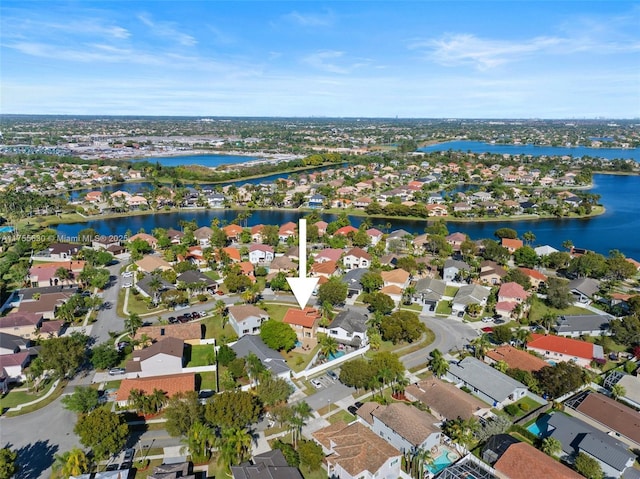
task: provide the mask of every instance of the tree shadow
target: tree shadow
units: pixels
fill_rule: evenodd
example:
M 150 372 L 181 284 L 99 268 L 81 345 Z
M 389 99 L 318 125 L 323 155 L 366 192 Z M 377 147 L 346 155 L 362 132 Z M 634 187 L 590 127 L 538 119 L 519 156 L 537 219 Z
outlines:
M 17 461 L 19 466 L 19 470 L 16 476 L 22 479 L 37 479 L 43 476 L 45 471 L 54 463 L 54 455 L 58 452 L 59 446 L 50 444 L 48 440 L 44 441 L 41 440 L 34 443 L 29 444 L 17 450 L 18 456 Z

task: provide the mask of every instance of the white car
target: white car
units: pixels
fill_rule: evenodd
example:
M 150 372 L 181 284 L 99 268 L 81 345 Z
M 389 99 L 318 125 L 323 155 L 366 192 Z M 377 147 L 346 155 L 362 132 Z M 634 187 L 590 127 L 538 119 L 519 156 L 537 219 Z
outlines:
M 133 277 L 133 272 L 125 271 L 127 272 L 123 272 L 122 275 L 123 278 L 128 278 Z
M 122 288 L 130 288 L 132 287 L 132 283 L 131 282 L 127 282 L 122 285 Z
M 489 317 L 485 317 L 481 319 L 483 323 L 488 323 L 493 322 L 493 318 Z
M 315 379 L 311 379 L 310 381 L 313 386 L 318 389 L 322 387 L 322 383 L 319 380 Z

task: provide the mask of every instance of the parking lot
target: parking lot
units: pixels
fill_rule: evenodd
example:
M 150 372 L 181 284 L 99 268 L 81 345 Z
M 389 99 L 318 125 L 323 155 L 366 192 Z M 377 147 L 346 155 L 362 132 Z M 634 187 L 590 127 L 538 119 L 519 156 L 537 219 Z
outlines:
M 329 370 L 332 372 L 326 372 L 323 374 L 310 379 L 311 384 L 318 390 L 326 388 L 334 385 L 340 381 L 338 380 L 339 374 L 339 370 Z

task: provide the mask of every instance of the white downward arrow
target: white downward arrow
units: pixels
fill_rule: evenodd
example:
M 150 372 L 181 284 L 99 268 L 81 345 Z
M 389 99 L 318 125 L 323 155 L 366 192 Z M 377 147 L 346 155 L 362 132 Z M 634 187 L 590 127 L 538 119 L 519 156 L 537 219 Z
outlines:
M 305 308 L 318 282 L 319 278 L 306 278 L 307 263 L 306 232 L 306 219 L 299 219 L 298 233 L 299 241 L 299 274 L 297 278 L 287 278 L 289 285 L 301 309 Z

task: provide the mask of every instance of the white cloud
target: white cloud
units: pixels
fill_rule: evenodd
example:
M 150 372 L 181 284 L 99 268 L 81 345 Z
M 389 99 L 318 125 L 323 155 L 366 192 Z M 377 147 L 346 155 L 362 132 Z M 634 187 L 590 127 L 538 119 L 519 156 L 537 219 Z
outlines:
M 319 70 L 331 73 L 345 74 L 349 72 L 349 69 L 340 66 L 331 61 L 344 57 L 344 52 L 338 51 L 322 51 L 306 56 L 303 60 L 304 63 Z
M 303 26 L 318 27 L 320 26 L 325 27 L 333 25 L 336 20 L 335 15 L 330 11 L 321 14 L 315 13 L 301 13 L 297 11 L 294 11 L 284 16 L 285 19 L 293 23 Z
M 145 26 L 149 27 L 150 31 L 155 35 L 177 41 L 180 44 L 184 46 L 193 46 L 198 43 L 195 37 L 177 30 L 172 22 L 160 21 L 153 21 L 148 14 L 141 14 L 137 17 Z

